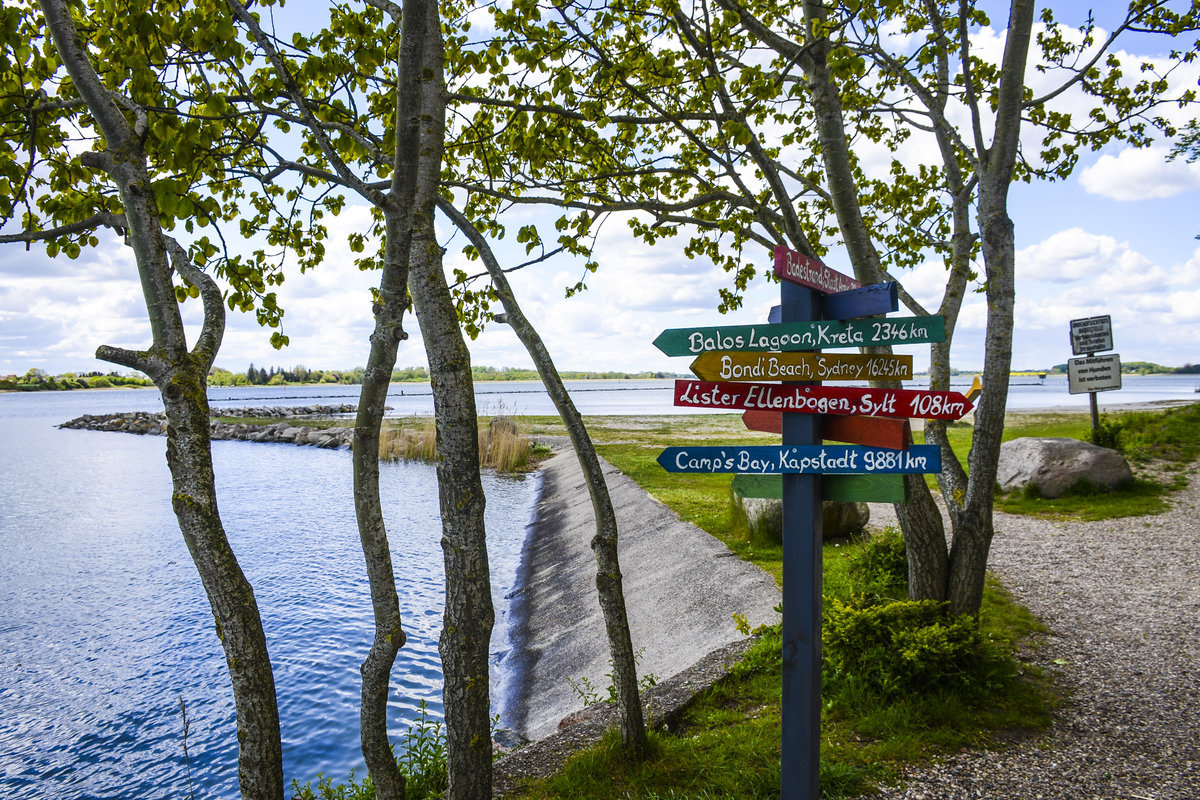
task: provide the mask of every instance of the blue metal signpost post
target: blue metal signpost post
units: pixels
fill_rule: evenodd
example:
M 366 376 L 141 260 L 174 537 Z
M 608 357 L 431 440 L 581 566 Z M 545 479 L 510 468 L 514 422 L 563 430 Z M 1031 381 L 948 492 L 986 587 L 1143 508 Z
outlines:
M 782 638 L 783 654 L 782 689 L 781 800 L 819 800 L 819 786 L 821 650 L 822 547 L 822 500 L 819 474 L 783 474 L 783 595 Z M 819 297 L 813 290 L 785 281 L 781 281 L 782 323 L 820 319 Z M 820 442 L 820 415 L 784 413 L 782 439 L 784 445 L 814 445 Z

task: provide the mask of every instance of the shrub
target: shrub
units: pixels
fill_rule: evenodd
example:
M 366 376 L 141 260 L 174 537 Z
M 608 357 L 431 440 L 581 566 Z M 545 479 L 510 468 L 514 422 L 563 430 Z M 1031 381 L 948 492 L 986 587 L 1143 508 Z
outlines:
M 885 698 L 943 688 L 987 688 L 996 656 L 983 640 L 972 616 L 948 617 L 943 604 L 932 601 L 890 600 L 860 596 L 847 602 L 835 599 L 825 605 L 822 636 L 825 678 L 827 682 L 853 681 L 866 690 Z
M 907 584 L 908 566 L 906 547 L 901 533 L 897 528 L 891 527 L 877 533 L 865 540 L 855 552 L 848 558 L 847 567 L 849 575 L 861 594 L 891 595 L 904 590 Z

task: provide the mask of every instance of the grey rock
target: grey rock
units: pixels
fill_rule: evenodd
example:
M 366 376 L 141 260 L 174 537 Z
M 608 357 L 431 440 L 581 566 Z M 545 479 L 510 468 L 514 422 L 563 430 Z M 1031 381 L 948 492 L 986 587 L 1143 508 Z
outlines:
M 782 543 L 782 501 L 778 499 L 742 498 L 732 494 L 735 507 L 744 517 L 752 541 L 770 541 L 776 543 Z M 823 505 L 823 539 L 830 540 L 849 537 L 862 531 L 871 518 L 867 503 L 828 501 Z
M 1047 437 L 1025 437 L 1002 444 L 996 477 L 1002 491 L 1020 490 L 1027 486 L 1036 486 L 1042 497 L 1057 498 L 1080 484 L 1088 484 L 1098 490 L 1107 491 L 1132 483 L 1133 476 L 1127 461 L 1117 451 L 1074 439 Z

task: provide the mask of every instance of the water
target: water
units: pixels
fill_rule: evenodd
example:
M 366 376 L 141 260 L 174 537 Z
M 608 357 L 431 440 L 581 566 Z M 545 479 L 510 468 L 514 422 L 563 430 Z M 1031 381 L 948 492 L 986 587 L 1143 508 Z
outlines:
M 83 413 L 157 407 L 154 392 L 112 391 L 0 396 L 0 564 L 0 796 L 28 798 L 144 798 L 165 797 L 228 798 L 236 796 L 236 744 L 231 689 L 206 599 L 169 507 L 170 485 L 161 438 L 54 429 L 53 425 Z M 282 723 L 286 779 L 311 780 L 320 770 L 339 779 L 362 761 L 358 749 L 358 667 L 371 642 L 372 618 L 352 505 L 349 453 L 283 445 L 213 442 L 219 499 L 229 538 L 257 594 L 275 670 Z M 437 648 L 442 606 L 442 559 L 435 472 L 425 464 L 384 463 L 380 479 L 408 639 L 394 670 L 390 717 L 395 735 L 404 731 L 424 699 L 433 717 L 441 717 L 441 674 Z M 497 664 L 507 650 L 505 608 L 539 481 L 485 475 L 492 578 L 499 616 L 492 660 Z M 186 707 L 191 784 L 185 762 L 181 698 Z
M 172 515 L 163 438 L 56 429 L 54 425 L 80 415 L 162 408 L 154 389 L 0 395 L 0 684 L 0 797 L 39 798 L 230 798 L 237 795 L 232 697 L 208 606 Z M 361 762 L 357 741 L 358 666 L 370 643 L 370 608 L 350 496 L 348 453 L 284 445 L 214 442 L 220 508 L 232 543 L 257 593 L 268 635 L 280 698 L 287 779 L 311 780 L 320 771 L 339 779 Z M 442 573 L 435 477 L 426 464 L 383 464 L 382 487 L 409 640 L 393 671 L 392 733 L 403 733 L 422 699 L 440 716 L 440 667 L 436 645 L 441 620 Z M 499 666 L 507 647 L 504 610 L 539 481 L 485 476 L 490 550 L 498 616 L 492 663 Z M 572 382 L 575 401 L 584 414 L 673 414 L 671 381 Z M 281 405 L 357 401 L 355 386 L 213 388 L 211 395 L 216 406 Z M 1196 399 L 1197 376 L 1126 376 L 1124 390 L 1099 394 L 1101 405 Z M 537 384 L 495 383 L 478 385 L 480 413 L 553 414 L 553 406 Z M 1089 407 L 1086 395 L 1068 395 L 1065 378 L 1048 378 L 1044 385 L 1016 384 L 1010 389 L 1010 407 Z M 428 385 L 396 386 L 389 401 L 395 416 L 433 412 Z M 497 668 L 493 686 L 503 694 L 503 671 Z M 187 706 L 186 741 L 180 700 Z

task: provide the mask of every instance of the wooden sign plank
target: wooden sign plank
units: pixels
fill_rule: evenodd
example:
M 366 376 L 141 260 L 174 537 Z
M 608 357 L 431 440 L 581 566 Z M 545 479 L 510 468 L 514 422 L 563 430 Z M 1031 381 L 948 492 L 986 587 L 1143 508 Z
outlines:
M 892 313 L 899 310 L 898 285 L 895 281 L 869 285 L 856 289 L 827 295 L 822 298 L 821 303 L 825 319 L 842 320 Z M 781 306 L 773 306 L 769 312 L 768 323 L 781 323 Z
M 675 386 L 675 406 L 733 410 L 761 409 L 813 414 L 880 416 L 907 419 L 913 418 L 955 420 L 969 412 L 972 406 L 961 393 L 944 391 L 798 385 L 677 380 Z
M 783 280 L 809 288 L 824 294 L 829 294 L 858 288 L 862 285 L 854 279 L 832 269 L 819 261 L 782 246 L 776 246 L 774 253 L 774 271 L 776 276 Z
M 672 473 L 829 474 L 919 474 L 940 472 L 941 466 L 940 448 L 933 445 L 915 445 L 905 450 L 897 450 L 846 445 L 774 445 L 770 446 L 686 446 L 665 448 L 656 461 L 665 469 Z
M 825 501 L 880 503 L 902 503 L 908 500 L 906 484 L 901 474 L 877 474 L 873 475 L 827 475 L 822 478 L 822 496 Z M 782 499 L 782 475 L 767 475 L 735 474 L 730 488 L 741 498 Z
M 717 381 L 783 381 L 907 380 L 912 378 L 912 356 L 873 354 L 825 354 L 817 352 L 790 352 L 774 354 L 718 351 L 710 351 L 700 355 L 690 364 L 691 371 L 702 380 Z
M 890 344 L 919 344 L 945 341 L 945 325 L 943 316 L 925 316 L 841 321 L 825 320 L 779 324 L 667 329 L 654 340 L 654 345 L 668 356 L 698 355 L 710 351 L 729 351 L 752 352 L 811 350 Z
M 911 427 L 908 420 L 883 417 L 849 416 L 827 416 L 821 422 L 821 435 L 824 440 L 863 445 L 901 449 L 911 442 Z M 783 412 L 750 408 L 743 413 L 743 420 L 748 430 L 782 434 Z

